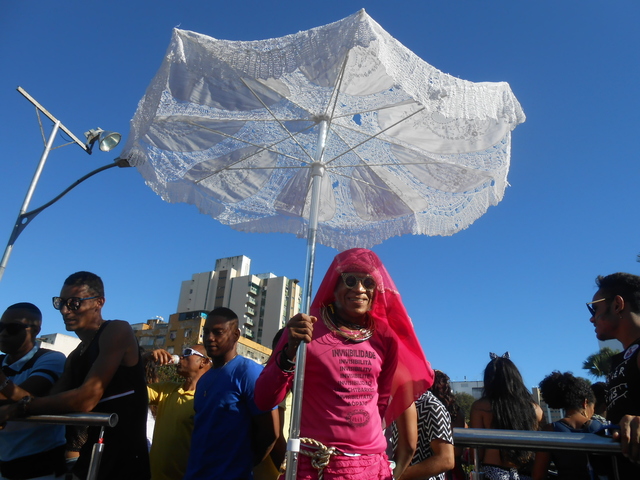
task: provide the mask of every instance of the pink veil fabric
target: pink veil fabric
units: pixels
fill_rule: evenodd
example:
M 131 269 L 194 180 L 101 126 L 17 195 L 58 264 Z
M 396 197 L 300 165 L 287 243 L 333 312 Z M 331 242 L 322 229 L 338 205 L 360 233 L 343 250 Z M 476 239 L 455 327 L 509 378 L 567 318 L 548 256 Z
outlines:
M 334 302 L 334 291 L 341 273 L 348 272 L 367 273 L 376 279 L 377 286 L 370 314 L 375 324 L 386 323 L 398 338 L 398 366 L 394 375 L 389 405 L 385 414 L 385 424 L 389 425 L 433 384 L 434 373 L 425 356 L 414 330 L 413 325 L 393 281 L 377 255 L 368 249 L 356 248 L 342 252 L 335 257 L 322 282 L 311 305 L 310 314 L 321 319 L 321 307 Z

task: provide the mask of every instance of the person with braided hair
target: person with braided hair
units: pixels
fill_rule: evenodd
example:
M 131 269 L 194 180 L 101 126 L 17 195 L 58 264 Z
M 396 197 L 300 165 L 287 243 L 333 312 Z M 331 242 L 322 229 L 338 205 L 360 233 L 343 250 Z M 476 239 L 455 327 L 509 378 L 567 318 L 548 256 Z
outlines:
M 389 425 L 430 387 L 433 381 L 433 372 L 424 355 L 395 285 L 377 255 L 369 250 L 359 248 L 348 250 L 337 255 L 328 270 L 311 305 L 310 314 L 299 314 L 290 319 L 272 357 L 256 382 L 255 401 L 260 409 L 269 409 L 279 404 L 292 387 L 297 349 L 301 342 L 308 343 L 300 429 L 301 447 L 296 478 L 308 480 L 392 480 L 392 472 L 385 451 L 388 446 L 382 429 Z

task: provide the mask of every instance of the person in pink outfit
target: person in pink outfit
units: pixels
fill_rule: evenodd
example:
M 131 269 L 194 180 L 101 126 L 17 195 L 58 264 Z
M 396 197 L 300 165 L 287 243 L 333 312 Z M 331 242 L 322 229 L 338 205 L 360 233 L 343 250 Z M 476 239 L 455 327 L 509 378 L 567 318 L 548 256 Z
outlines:
M 387 445 L 383 430 L 427 390 L 433 382 L 433 371 L 426 359 L 394 283 L 377 255 L 367 249 L 353 249 L 338 254 L 329 268 L 311 305 L 310 314 L 298 314 L 291 319 L 271 358 L 256 383 L 255 400 L 258 408 L 267 410 L 279 404 L 292 387 L 297 349 L 301 341 L 308 343 L 300 429 L 301 447 L 298 463 L 297 479 L 391 480 L 393 476 L 385 452 Z

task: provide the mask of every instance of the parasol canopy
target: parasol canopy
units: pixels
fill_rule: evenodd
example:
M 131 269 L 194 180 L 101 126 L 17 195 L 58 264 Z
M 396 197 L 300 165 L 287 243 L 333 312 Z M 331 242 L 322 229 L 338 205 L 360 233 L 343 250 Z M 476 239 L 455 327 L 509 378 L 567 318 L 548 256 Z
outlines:
M 511 131 L 526 118 L 508 83 L 473 83 L 445 74 L 423 61 L 383 30 L 364 10 L 337 22 L 283 37 L 257 41 L 227 41 L 176 28 L 163 63 L 145 93 L 132 120 L 130 134 L 121 156 L 137 167 L 148 185 L 166 201 L 196 204 L 200 211 L 235 229 L 250 232 L 285 232 L 308 238 L 311 210 L 317 208 L 317 232 L 315 241 L 340 250 L 356 247 L 370 247 L 392 236 L 406 234 L 451 235 L 468 226 L 503 198 L 509 168 Z M 312 205 L 312 176 L 320 177 L 317 206 Z

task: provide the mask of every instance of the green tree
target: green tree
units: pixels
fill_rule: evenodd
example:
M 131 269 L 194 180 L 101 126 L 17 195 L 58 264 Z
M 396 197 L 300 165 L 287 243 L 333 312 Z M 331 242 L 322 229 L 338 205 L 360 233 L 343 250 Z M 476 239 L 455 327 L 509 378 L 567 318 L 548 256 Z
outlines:
M 596 378 L 604 378 L 609 374 L 611 367 L 611 357 L 619 353 L 619 350 L 614 350 L 608 347 L 604 347 L 598 352 L 590 355 L 583 363 L 583 369 L 587 370 L 590 375 Z
M 463 410 L 465 414 L 465 419 L 468 424 L 470 420 L 470 415 L 471 407 L 475 399 L 472 395 L 464 392 L 455 393 L 456 402 Z

